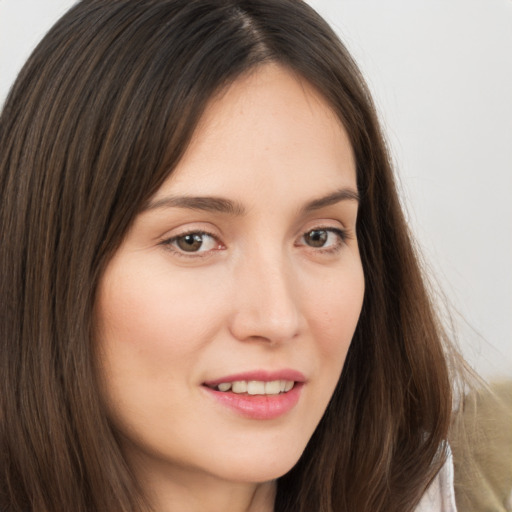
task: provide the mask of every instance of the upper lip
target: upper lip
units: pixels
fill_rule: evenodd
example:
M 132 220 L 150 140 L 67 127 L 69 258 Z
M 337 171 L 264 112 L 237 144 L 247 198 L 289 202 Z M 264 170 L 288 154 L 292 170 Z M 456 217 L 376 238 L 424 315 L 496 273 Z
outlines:
M 257 370 L 234 374 L 232 374 L 204 382 L 205 386 L 214 387 L 222 383 L 226 383 L 238 381 L 260 381 L 267 382 L 281 380 L 299 382 L 306 382 L 306 377 L 299 371 L 291 369 L 284 369 L 280 370 L 269 371 L 265 370 Z

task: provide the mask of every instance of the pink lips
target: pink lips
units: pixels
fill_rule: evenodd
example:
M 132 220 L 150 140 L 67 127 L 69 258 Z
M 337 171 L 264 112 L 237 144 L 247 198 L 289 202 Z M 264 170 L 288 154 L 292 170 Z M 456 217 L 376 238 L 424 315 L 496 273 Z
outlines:
M 261 371 L 248 372 L 226 376 L 212 381 L 205 382 L 203 387 L 207 393 L 220 403 L 237 413 L 247 418 L 259 420 L 268 420 L 275 419 L 289 412 L 297 403 L 306 379 L 302 373 L 294 370 L 282 370 L 273 372 Z M 295 381 L 294 387 L 290 391 L 274 395 L 258 395 L 238 394 L 230 391 L 222 392 L 212 388 L 222 383 L 238 381 L 259 381 L 268 382 L 277 380 Z

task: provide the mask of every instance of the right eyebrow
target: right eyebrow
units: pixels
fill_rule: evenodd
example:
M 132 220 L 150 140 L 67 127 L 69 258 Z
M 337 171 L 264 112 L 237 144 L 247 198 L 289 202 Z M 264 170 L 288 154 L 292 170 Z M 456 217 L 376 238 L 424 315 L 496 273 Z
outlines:
M 223 198 L 212 196 L 167 196 L 150 202 L 142 209 L 145 211 L 161 208 L 184 208 L 188 209 L 212 212 L 223 213 L 234 216 L 243 216 L 247 212 L 242 204 Z

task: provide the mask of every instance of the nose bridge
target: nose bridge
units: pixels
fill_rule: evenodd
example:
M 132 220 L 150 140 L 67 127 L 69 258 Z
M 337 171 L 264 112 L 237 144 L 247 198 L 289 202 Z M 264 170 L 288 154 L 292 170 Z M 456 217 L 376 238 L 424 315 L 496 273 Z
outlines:
M 244 255 L 238 263 L 236 274 L 236 288 L 232 329 L 234 335 L 241 340 L 258 338 L 273 342 L 282 342 L 293 338 L 298 334 L 300 326 L 300 311 L 295 284 L 295 273 L 291 262 L 287 257 L 284 251 L 276 247 L 266 247 L 260 246 L 249 254 Z

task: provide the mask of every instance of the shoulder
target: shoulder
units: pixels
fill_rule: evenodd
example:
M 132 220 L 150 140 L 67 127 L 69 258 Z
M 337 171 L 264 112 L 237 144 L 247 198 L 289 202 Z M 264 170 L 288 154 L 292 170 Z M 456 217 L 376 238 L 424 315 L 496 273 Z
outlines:
M 423 496 L 420 502 L 414 512 L 457 512 L 454 488 L 454 479 L 453 458 L 450 450 L 448 457 L 444 465 L 436 477 Z

